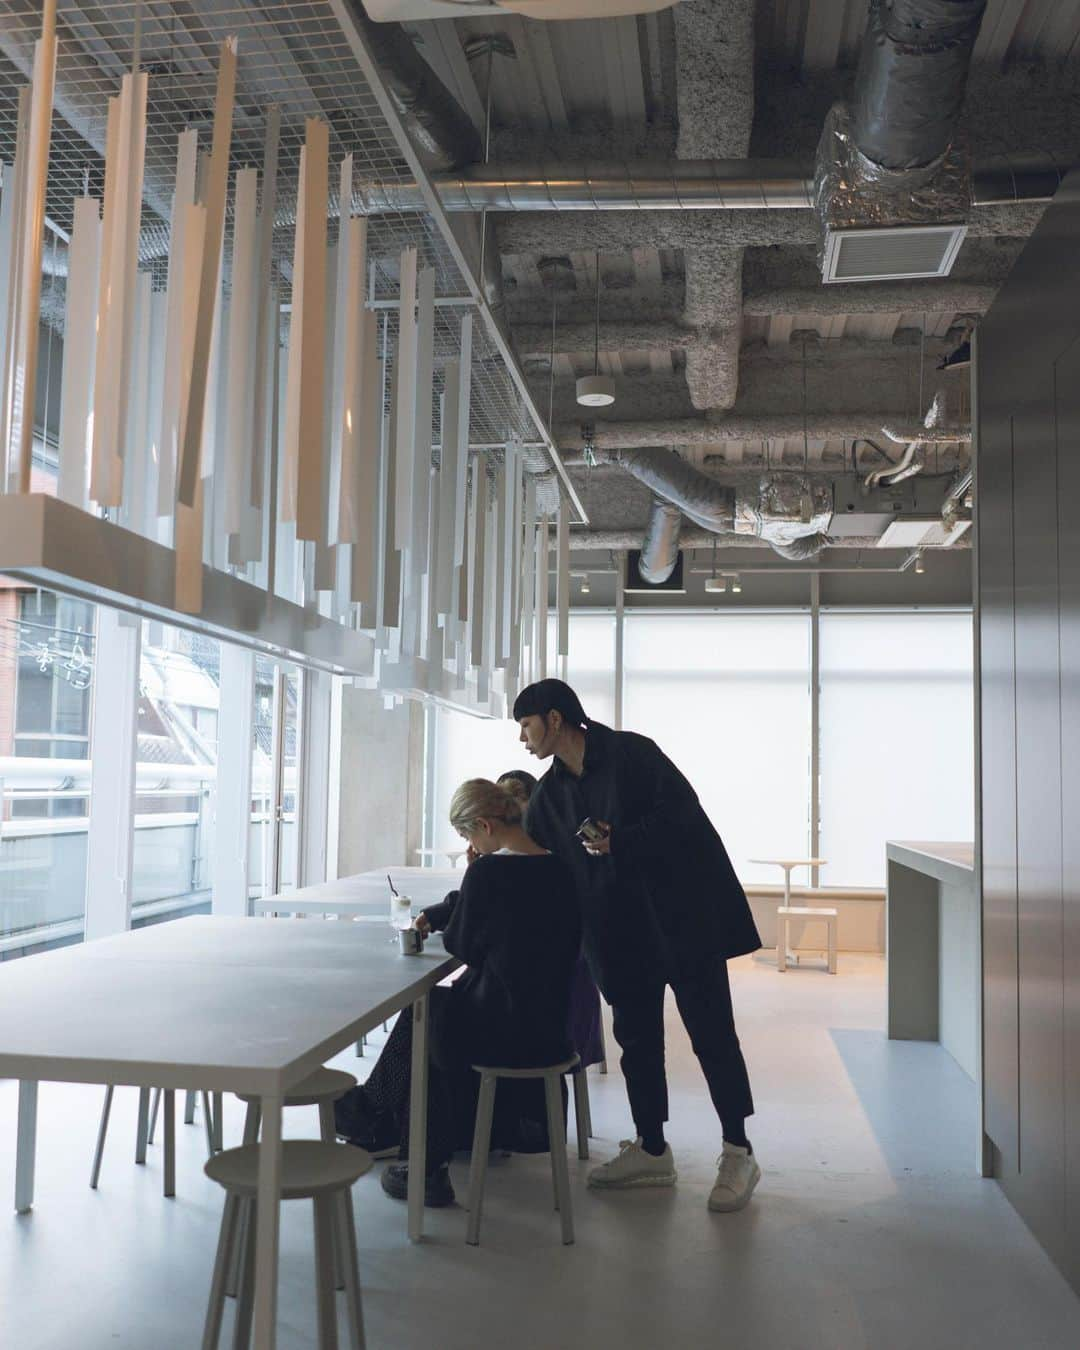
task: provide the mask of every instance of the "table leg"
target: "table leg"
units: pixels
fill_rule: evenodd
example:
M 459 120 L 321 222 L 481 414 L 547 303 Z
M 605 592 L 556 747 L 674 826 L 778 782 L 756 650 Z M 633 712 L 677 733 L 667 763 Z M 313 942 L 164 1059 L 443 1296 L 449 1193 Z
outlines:
M 258 1182 L 256 1209 L 256 1250 L 254 1308 L 254 1344 L 257 1350 L 274 1350 L 276 1342 L 276 1318 L 279 1245 L 279 1218 L 282 1160 L 282 1096 L 264 1096 L 261 1101 L 262 1139 L 259 1155 Z
M 412 1012 L 413 1019 L 410 1088 L 410 1116 L 408 1184 L 408 1237 L 414 1242 L 422 1239 L 423 1226 L 426 1161 L 426 1127 L 428 1088 L 428 996 L 422 996 L 414 1002 Z
M 36 1141 L 36 1126 L 38 1082 L 34 1080 L 20 1080 L 19 1091 L 15 1193 L 15 1208 L 17 1213 L 28 1213 L 33 1205 Z

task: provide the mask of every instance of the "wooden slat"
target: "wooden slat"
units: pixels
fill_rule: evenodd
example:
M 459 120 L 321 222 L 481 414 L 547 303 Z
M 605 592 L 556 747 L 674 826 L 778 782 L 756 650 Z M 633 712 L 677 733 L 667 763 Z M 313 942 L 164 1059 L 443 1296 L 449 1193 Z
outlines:
M 254 405 L 257 317 L 255 297 L 256 267 L 256 217 L 258 172 L 252 168 L 237 172 L 234 191 L 234 213 L 227 388 L 226 436 L 218 472 L 223 473 L 225 493 L 225 531 L 238 536 L 244 523 L 245 511 L 250 508 L 251 452 L 251 424 Z
M 396 407 L 394 452 L 395 470 L 394 547 L 400 551 L 409 547 L 412 524 L 413 461 L 416 409 L 416 368 L 417 350 L 416 305 L 417 256 L 416 248 L 403 249 L 400 259 L 399 282 L 399 326 L 395 362 Z
M 201 436 L 209 373 L 210 344 L 217 303 L 236 77 L 236 42 L 231 37 L 221 45 L 215 102 L 213 138 L 204 201 L 206 212 L 188 406 L 178 469 L 178 500 L 188 508 L 195 504 L 196 483 L 200 475 Z
M 306 119 L 304 196 L 299 206 L 303 215 L 303 265 L 304 301 L 299 315 L 294 308 L 292 319 L 294 328 L 299 320 L 301 331 L 300 373 L 298 407 L 296 522 L 298 539 L 325 544 L 324 457 L 326 354 L 326 320 L 322 298 L 327 294 L 327 222 L 329 130 L 326 123 L 316 119 Z
M 179 456 L 181 403 L 186 401 L 187 369 L 183 338 L 185 295 L 196 286 L 196 278 L 190 278 L 186 286 L 183 269 L 188 250 L 185 233 L 194 201 L 197 158 L 197 132 L 189 129 L 178 136 L 177 160 L 170 232 L 166 318 L 165 348 L 160 430 L 158 435 L 159 463 L 157 510 L 159 517 L 172 517 L 176 498 L 176 472 Z
M 64 344 L 62 374 L 59 449 L 58 496 L 86 510 L 88 501 L 97 311 L 101 241 L 100 202 L 93 198 L 80 198 L 75 201 L 73 230 L 70 246 L 65 315 L 65 332 L 73 339 Z

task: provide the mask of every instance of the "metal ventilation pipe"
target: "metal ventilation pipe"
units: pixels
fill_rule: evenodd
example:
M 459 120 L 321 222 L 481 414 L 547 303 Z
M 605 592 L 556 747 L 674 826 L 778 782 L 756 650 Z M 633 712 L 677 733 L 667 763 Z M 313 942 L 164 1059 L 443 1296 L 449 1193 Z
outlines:
M 499 211 L 508 212 L 739 210 L 809 210 L 813 205 L 813 171 L 805 164 L 782 160 L 713 160 L 635 163 L 473 165 L 455 174 L 437 174 L 432 180 L 445 210 L 455 212 Z M 976 206 L 1005 205 L 1049 201 L 1067 172 L 1045 154 L 996 156 L 975 167 L 972 200 Z M 426 203 L 416 183 L 364 183 L 361 190 L 368 214 L 426 210 Z
M 643 580 L 650 584 L 658 585 L 667 581 L 672 574 L 678 560 L 682 522 L 682 513 L 677 506 L 656 495 L 652 500 L 649 519 L 644 538 L 641 544 L 638 569 Z
M 853 103 L 854 143 L 873 168 L 891 173 L 935 168 L 950 146 L 963 101 L 972 53 L 986 6 L 986 0 L 872 0 L 856 75 Z
M 369 19 L 360 0 L 349 0 L 348 8 L 354 21 L 361 29 L 408 135 L 420 153 L 425 169 L 442 172 L 480 160 L 482 153 L 480 137 L 468 116 L 434 73 L 399 24 L 374 22 Z

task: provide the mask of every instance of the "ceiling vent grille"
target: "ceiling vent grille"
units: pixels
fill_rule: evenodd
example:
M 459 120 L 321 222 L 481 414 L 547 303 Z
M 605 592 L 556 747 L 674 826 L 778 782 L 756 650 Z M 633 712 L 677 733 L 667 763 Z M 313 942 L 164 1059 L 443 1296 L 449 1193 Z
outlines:
M 826 283 L 858 282 L 948 276 L 966 233 L 966 225 L 890 227 L 826 232 L 822 280 Z

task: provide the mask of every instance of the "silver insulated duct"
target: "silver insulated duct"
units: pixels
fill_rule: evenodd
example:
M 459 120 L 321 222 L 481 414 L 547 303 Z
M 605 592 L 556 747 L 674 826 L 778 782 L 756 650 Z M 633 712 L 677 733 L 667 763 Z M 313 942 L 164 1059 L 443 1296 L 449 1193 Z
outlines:
M 649 520 L 640 551 L 638 569 L 641 578 L 649 584 L 659 585 L 670 579 L 678 560 L 682 519 L 682 513 L 677 506 L 658 496 L 651 503 Z

